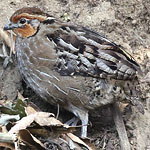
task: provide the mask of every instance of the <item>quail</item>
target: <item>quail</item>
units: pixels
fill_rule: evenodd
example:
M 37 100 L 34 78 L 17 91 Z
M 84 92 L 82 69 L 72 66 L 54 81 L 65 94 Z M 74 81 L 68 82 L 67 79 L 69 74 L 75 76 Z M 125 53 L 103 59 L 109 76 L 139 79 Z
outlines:
M 50 104 L 55 105 L 59 104 L 62 107 L 72 112 L 77 118 L 81 120 L 82 125 L 81 134 L 82 138 L 87 136 L 88 113 L 91 111 L 106 105 L 114 103 L 117 101 L 130 100 L 133 98 L 138 98 L 138 91 L 136 86 L 138 83 L 137 73 L 141 72 L 140 66 L 130 54 L 100 34 L 92 30 L 79 25 L 63 22 L 35 7 L 26 7 L 16 11 L 11 17 L 9 23 L 4 26 L 4 30 L 13 30 L 17 36 L 15 44 L 17 63 L 20 73 L 27 85 L 33 89 L 41 98 L 49 102 Z

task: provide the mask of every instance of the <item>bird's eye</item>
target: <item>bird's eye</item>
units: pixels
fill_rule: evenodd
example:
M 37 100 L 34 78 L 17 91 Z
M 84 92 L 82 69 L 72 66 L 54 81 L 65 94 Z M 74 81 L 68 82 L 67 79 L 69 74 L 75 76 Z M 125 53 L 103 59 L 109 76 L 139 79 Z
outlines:
M 26 23 L 26 19 L 25 18 L 21 18 L 19 22 L 22 24 L 25 24 Z

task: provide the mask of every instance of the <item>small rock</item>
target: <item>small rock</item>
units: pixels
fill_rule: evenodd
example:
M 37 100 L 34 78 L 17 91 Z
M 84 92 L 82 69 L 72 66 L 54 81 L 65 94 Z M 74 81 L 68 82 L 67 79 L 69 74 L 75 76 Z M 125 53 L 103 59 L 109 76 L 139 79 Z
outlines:
M 134 20 L 133 19 L 132 24 L 136 24 L 137 22 L 138 21 Z
M 134 143 L 134 142 L 131 138 L 130 143 L 132 146 Z
M 149 59 L 150 57 L 150 51 L 147 51 L 147 54 L 146 54 Z

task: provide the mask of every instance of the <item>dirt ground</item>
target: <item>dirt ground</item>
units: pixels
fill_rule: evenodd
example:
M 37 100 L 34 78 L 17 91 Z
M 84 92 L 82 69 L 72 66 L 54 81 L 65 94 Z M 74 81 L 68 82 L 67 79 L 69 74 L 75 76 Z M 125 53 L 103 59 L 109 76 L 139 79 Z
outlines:
M 12 0 L 0 0 L 0 28 L 7 22 L 7 17 L 9 18 L 13 12 L 20 8 L 27 6 L 36 6 L 44 10 L 50 14 L 58 18 L 64 19 L 68 18 L 72 22 L 91 28 L 103 34 L 109 39 L 119 45 L 120 45 L 134 56 L 141 66 L 142 70 L 144 73 L 144 77 L 147 77 L 147 83 L 141 83 L 141 86 L 144 99 L 142 102 L 144 106 L 145 110 L 145 114 L 143 115 L 137 111 L 136 107 L 126 108 L 123 115 L 130 143 L 133 150 L 150 150 L 150 90 L 149 86 L 150 82 L 150 74 L 148 74 L 150 71 L 150 8 L 150 1 L 148 0 L 105 0 Z M 95 116 L 91 118 L 93 126 L 89 130 L 89 137 L 93 139 L 93 141 L 98 149 L 105 149 L 110 150 L 115 149 L 119 149 L 119 143 L 118 136 L 113 123 L 111 119 L 104 125 L 100 119 L 96 119 L 100 117 Z M 10 64 L 6 69 L 3 75 L 0 80 L 0 97 L 6 97 L 9 99 L 15 99 L 17 95 L 17 90 L 24 91 L 24 95 L 30 97 L 30 93 L 32 95 L 32 99 L 40 106 L 43 102 L 34 96 L 33 97 L 32 91 L 26 88 L 21 82 L 21 78 L 15 65 Z M 3 69 L 3 59 L 0 59 L 0 74 Z M 44 108 L 46 105 L 43 104 Z

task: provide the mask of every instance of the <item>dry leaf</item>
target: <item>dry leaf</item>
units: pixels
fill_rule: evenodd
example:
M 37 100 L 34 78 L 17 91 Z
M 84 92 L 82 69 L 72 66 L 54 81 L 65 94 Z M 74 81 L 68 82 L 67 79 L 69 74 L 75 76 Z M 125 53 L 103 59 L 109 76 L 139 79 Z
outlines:
M 93 150 L 97 149 L 96 148 L 94 144 L 92 142 L 91 144 L 91 139 L 87 138 L 83 138 L 85 139 L 82 139 L 84 143 L 85 143 Z
M 68 135 L 71 140 L 72 138 L 72 142 L 73 141 L 86 147 L 87 148 L 89 149 L 87 150 L 94 150 L 92 149 L 84 142 L 78 137 L 74 135 L 71 133 L 67 133 L 67 135 Z
M 18 134 L 19 138 L 19 140 L 23 141 L 23 143 L 24 143 L 32 148 L 39 150 L 46 150 L 46 149 L 42 143 L 29 132 L 28 130 L 24 129 L 22 130 L 20 130 Z
M 52 115 L 54 115 L 49 113 L 43 112 L 37 112 L 37 115 L 35 117 L 35 122 L 41 126 L 50 126 L 53 131 L 51 134 L 52 137 L 56 137 L 60 135 L 65 133 L 69 133 L 75 131 L 75 127 L 70 127 L 72 126 L 65 125 L 58 120 L 53 117 L 49 116 Z
M 12 127 L 10 131 L 8 132 L 11 133 L 18 133 L 19 131 L 20 130 L 25 129 L 29 126 L 30 126 L 33 121 L 34 121 L 41 125 L 42 126 L 46 126 L 47 123 L 49 127 L 51 124 L 54 125 L 57 123 L 50 122 L 50 123 L 45 120 L 49 118 L 49 116 L 53 116 L 53 115 L 52 113 L 38 112 L 35 113 L 22 118 L 20 121 L 18 121 L 16 125 Z M 45 125 L 43 122 L 43 121 L 40 120 L 44 120 L 45 121 Z M 51 120 L 52 122 L 53 118 L 52 120 L 50 119 L 48 119 Z M 56 120 L 55 118 L 54 120 Z
M 80 150 L 82 149 L 80 145 L 72 140 L 70 137 L 65 134 L 63 134 L 61 138 L 66 141 L 70 149 L 74 149 L 77 150 L 75 149 Z
M 22 100 L 23 101 L 24 101 L 29 98 L 24 98 L 20 92 L 18 92 L 18 99 Z
M 16 37 L 12 31 L 13 38 L 11 41 L 11 33 L 6 31 L 4 31 L 1 27 L 0 32 L 0 38 L 4 40 L 6 43 L 11 49 L 14 55 L 15 53 L 15 41 Z
M 17 133 L 20 131 L 18 130 L 26 129 L 29 125 L 30 127 L 30 125 L 34 120 L 36 114 L 34 114 L 24 117 L 19 121 L 17 123 L 15 126 L 13 126 L 9 132 L 10 133 Z
M 29 106 L 28 105 L 25 109 L 25 111 L 27 115 L 28 116 L 32 114 L 35 114 L 36 112 L 36 111 L 33 107 Z
M 26 106 L 25 111 L 27 115 L 27 116 L 34 113 L 38 112 L 42 112 L 41 111 L 34 103 L 30 102 L 27 104 L 27 108 Z
M 40 136 L 41 137 L 46 138 L 51 137 L 50 133 L 51 131 L 44 128 L 39 128 L 33 127 L 35 128 L 31 128 L 27 129 L 29 130 L 31 134 Z M 54 137 L 54 136 L 53 135 L 53 137 Z
M 45 131 L 47 136 L 48 135 L 53 138 L 55 138 L 61 135 L 61 134 L 73 132 L 75 129 L 75 127 L 71 127 L 67 125 L 65 125 L 58 120 L 53 117 L 49 116 L 52 115 L 53 115 L 53 114 L 42 112 L 37 112 L 37 115 L 35 117 L 35 122 L 41 126 L 44 126 L 51 127 L 51 130 L 45 130 L 44 133 Z
M 4 147 L 5 148 L 9 148 L 11 150 L 15 150 L 14 144 L 8 143 L 0 143 L 0 148 Z
M 54 114 L 45 112 L 39 112 L 35 113 L 37 114 L 35 117 L 35 122 L 39 124 L 41 126 L 62 126 L 63 124 L 58 120 L 54 118 Z

